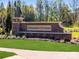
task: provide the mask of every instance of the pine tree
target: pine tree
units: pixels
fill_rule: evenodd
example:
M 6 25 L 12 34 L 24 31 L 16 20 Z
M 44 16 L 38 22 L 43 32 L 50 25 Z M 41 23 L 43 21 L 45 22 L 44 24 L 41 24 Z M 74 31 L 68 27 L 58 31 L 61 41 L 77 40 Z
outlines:
M 68 5 L 64 4 L 62 8 L 61 7 L 61 12 L 60 16 L 62 16 L 60 18 L 65 26 L 71 26 L 72 24 L 72 20 L 70 11 Z
M 15 10 L 15 17 L 21 17 L 22 14 L 21 9 L 21 2 L 22 1 L 18 0 L 14 2 Z
M 6 33 L 9 34 L 12 28 L 12 24 L 11 17 L 11 2 L 9 0 L 8 4 L 7 13 L 6 24 Z

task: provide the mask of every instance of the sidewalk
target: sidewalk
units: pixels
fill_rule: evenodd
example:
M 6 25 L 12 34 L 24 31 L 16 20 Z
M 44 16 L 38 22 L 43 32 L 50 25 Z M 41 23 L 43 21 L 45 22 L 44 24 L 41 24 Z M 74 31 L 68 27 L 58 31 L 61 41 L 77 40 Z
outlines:
M 25 50 L 18 49 L 4 48 L 0 48 L 0 51 L 12 52 L 17 54 L 17 55 L 6 58 L 3 59 L 79 59 L 79 52 L 51 52 L 43 51 L 39 51 Z

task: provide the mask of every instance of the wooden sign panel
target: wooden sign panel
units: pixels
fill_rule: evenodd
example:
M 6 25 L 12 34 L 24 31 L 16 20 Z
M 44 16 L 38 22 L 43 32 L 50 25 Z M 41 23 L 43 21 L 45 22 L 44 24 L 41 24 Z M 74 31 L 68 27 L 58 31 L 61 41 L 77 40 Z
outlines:
M 27 25 L 27 31 L 51 31 L 51 25 Z

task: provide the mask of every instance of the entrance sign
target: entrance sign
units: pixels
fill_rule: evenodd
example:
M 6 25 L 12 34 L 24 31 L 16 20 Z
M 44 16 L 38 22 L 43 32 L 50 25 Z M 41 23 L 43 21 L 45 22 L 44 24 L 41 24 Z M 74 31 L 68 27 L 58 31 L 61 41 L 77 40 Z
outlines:
M 63 28 L 59 22 L 58 23 L 56 22 L 52 23 L 46 22 L 12 22 L 12 31 L 14 35 L 19 36 L 23 36 L 24 35 L 28 38 L 47 38 L 55 40 L 63 40 L 70 41 L 72 37 L 70 36 L 72 36 L 71 33 L 65 33 L 64 30 L 64 26 Z

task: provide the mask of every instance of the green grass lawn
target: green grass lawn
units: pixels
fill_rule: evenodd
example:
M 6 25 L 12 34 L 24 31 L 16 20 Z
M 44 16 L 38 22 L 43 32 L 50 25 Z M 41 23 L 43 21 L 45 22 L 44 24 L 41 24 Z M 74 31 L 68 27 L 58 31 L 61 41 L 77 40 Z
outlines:
M 2 59 L 8 57 L 15 55 L 14 53 L 6 52 L 0 51 L 0 59 Z
M 0 47 L 11 48 L 23 49 L 28 50 L 34 50 L 47 51 L 75 51 L 73 52 L 78 51 L 79 53 L 79 45 L 69 44 L 65 43 L 61 43 L 53 42 L 45 41 L 31 40 L 19 40 L 15 39 L 17 40 L 7 39 L 1 39 L 0 42 Z

